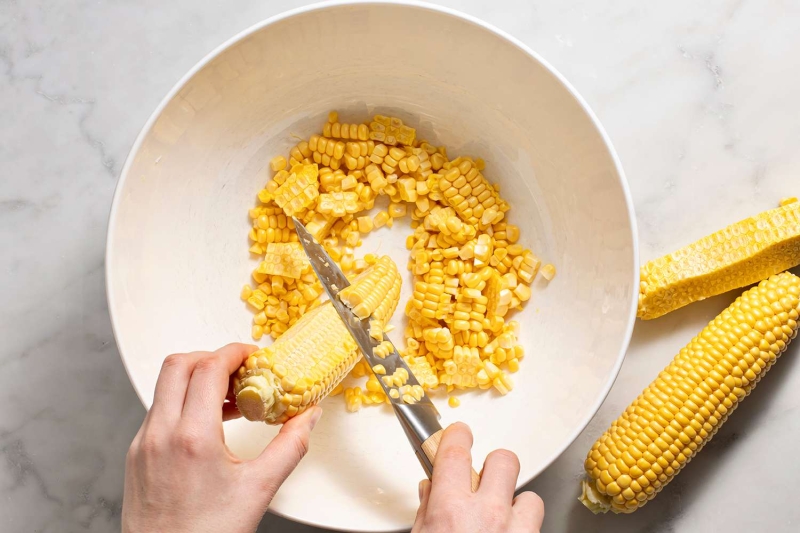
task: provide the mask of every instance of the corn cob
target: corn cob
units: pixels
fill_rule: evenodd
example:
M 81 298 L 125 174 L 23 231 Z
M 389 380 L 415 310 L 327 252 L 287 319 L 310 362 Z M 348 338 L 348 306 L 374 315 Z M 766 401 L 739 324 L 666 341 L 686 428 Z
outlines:
M 800 311 L 800 278 L 787 272 L 771 277 L 743 294 L 691 341 L 595 443 L 584 464 L 588 480 L 583 480 L 581 501 L 593 512 L 631 513 L 653 498 L 708 442 L 743 398 L 748 395 L 797 334 Z
M 234 376 L 233 383 L 237 406 L 242 414 L 249 420 L 280 424 L 320 401 L 335 388 L 352 369 L 361 357 L 361 352 L 330 302 L 326 302 L 306 313 L 273 344 L 250 355 Z M 381 320 L 388 321 L 399 299 L 401 279 L 390 258 L 384 256 L 351 285 L 353 293 L 370 295 L 363 301 L 378 302 L 373 306 L 368 306 L 370 312 L 381 314 Z M 381 275 L 380 284 L 371 273 L 377 269 Z M 393 269 L 387 266 L 387 262 L 392 264 Z
M 656 318 L 690 303 L 754 283 L 800 264 L 800 203 L 794 202 L 736 223 L 673 253 L 647 263 L 641 268 L 641 274 L 638 316 L 644 319 Z

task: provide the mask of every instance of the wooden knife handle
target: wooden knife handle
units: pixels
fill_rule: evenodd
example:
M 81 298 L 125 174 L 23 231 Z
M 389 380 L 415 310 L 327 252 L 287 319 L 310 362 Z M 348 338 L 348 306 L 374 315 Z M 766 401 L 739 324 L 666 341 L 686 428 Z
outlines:
M 437 453 L 444 429 L 442 429 L 432 435 L 422 444 L 422 448 L 425 454 L 432 464 L 434 463 L 434 459 Z M 476 492 L 480 483 L 480 475 L 471 467 L 471 484 L 472 492 Z

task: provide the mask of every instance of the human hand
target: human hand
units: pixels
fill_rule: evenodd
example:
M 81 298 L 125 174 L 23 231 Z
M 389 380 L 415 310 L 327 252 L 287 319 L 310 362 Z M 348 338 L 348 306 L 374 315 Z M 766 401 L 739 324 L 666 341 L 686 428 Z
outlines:
M 478 491 L 473 493 L 471 489 L 471 450 L 473 439 L 469 427 L 460 422 L 448 427 L 444 432 L 435 457 L 432 482 L 424 479 L 420 484 L 420 506 L 411 533 L 457 533 L 478 531 L 488 533 L 539 533 L 544 516 L 544 505 L 540 497 L 532 492 L 524 492 L 514 497 L 516 483 L 520 468 L 519 460 L 515 454 L 506 450 L 496 450 L 486 458 Z
M 249 533 L 255 531 L 273 496 L 308 450 L 310 433 L 322 413 L 318 406 L 310 409 L 286 423 L 260 456 L 250 461 L 244 461 L 234 456 L 224 443 L 222 421 L 237 416 L 234 403 L 225 401 L 229 390 L 229 377 L 257 347 L 243 344 L 231 344 L 214 352 L 196 352 L 169 356 L 164 361 L 156 386 L 153 404 L 131 445 L 127 455 L 121 531 L 139 533 L 152 532 L 191 533 L 212 532 Z

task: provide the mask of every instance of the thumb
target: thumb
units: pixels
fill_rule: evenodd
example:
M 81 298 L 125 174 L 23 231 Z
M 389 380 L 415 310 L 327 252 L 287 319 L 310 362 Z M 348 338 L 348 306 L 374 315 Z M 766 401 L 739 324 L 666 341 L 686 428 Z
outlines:
M 285 423 L 279 432 L 258 457 L 252 461 L 254 469 L 261 476 L 264 493 L 268 496 L 270 501 L 280 487 L 306 454 L 309 448 L 310 433 L 322 414 L 322 408 L 315 406 Z
M 423 479 L 419 485 L 419 491 L 420 505 L 412 528 L 411 533 L 417 533 L 422 531 L 423 524 L 428 504 L 431 488 L 431 482 L 427 479 Z

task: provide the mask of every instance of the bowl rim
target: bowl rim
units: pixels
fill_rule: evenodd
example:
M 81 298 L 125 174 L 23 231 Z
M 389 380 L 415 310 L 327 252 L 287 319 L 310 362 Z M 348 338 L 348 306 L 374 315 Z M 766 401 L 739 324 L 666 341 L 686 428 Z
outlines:
M 476 17 L 452 8 L 415 0 L 328 0 L 299 7 L 279 13 L 254 24 L 226 40 L 209 52 L 175 83 L 148 118 L 133 144 L 122 168 L 114 193 L 107 226 L 105 263 L 106 293 L 112 330 L 125 371 L 142 405 L 149 410 L 141 391 L 134 381 L 122 349 L 123 341 L 115 310 L 115 295 L 111 289 L 113 273 L 109 266 L 114 250 L 114 232 L 123 190 L 132 164 L 142 145 L 165 108 L 195 75 L 221 54 L 239 42 L 275 23 L 305 13 L 352 5 L 390 5 L 428 10 L 465 21 L 494 34 L 521 50 L 545 68 L 575 100 L 586 114 L 599 134 L 613 162 L 625 201 L 632 241 L 632 258 L 634 270 L 629 314 L 622 343 L 614 365 L 605 384 L 586 417 L 577 425 L 557 451 L 543 462 L 541 467 L 530 472 L 521 472 L 517 482 L 517 489 L 527 485 L 557 460 L 585 429 L 600 409 L 618 376 L 632 337 L 638 304 L 639 266 L 639 251 L 638 232 L 634 206 L 628 183 L 620 160 L 606 131 L 589 105 L 565 77 L 545 59 L 516 37 L 493 25 Z M 278 516 L 310 526 L 331 529 L 328 525 L 305 518 L 290 515 L 269 507 L 268 511 Z M 369 531 L 356 527 L 346 531 Z

